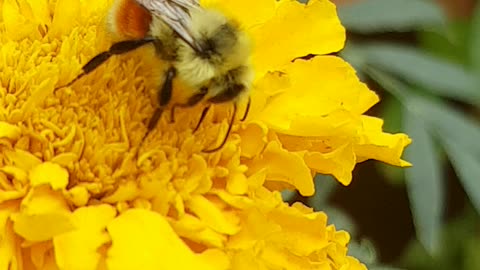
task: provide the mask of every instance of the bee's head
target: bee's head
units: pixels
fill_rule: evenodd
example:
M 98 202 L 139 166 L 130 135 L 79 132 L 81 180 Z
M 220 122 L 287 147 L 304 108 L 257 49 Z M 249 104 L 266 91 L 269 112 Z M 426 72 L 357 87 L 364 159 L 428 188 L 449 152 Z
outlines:
M 235 99 L 245 93 L 250 89 L 253 77 L 252 75 L 253 73 L 249 66 L 239 66 L 213 78 L 209 81 L 208 86 L 208 100 L 213 103 L 219 103 L 231 101 Z
M 198 44 L 200 49 L 195 52 L 196 56 L 223 70 L 228 70 L 244 64 L 250 53 L 250 45 L 244 33 L 240 31 L 237 23 L 227 18 L 222 14 L 213 10 L 203 10 L 202 12 L 196 13 L 192 13 L 192 34 Z

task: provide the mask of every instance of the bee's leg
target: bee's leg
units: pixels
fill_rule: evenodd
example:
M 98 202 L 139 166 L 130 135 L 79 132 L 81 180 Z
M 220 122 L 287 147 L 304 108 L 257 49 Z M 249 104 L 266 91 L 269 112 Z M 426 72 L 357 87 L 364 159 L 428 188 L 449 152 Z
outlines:
M 210 105 L 207 105 L 202 111 L 201 116 L 197 124 L 192 133 L 195 133 L 199 128 L 210 108 Z
M 237 105 L 238 104 L 234 103 L 234 108 L 229 124 L 226 134 L 223 140 L 220 145 L 216 147 L 211 149 L 204 150 L 201 152 L 208 153 L 212 153 L 217 151 L 221 149 L 225 144 L 226 143 L 229 136 L 236 116 L 237 110 Z
M 143 138 L 141 142 L 143 142 L 148 135 L 156 126 L 162 114 L 165 107 L 167 106 L 171 99 L 173 87 L 173 80 L 176 75 L 176 70 L 174 67 L 170 67 L 167 71 L 165 75 L 165 79 L 161 87 L 158 92 L 158 97 L 159 107 L 155 111 L 153 115 L 150 119 L 147 127 L 147 131 Z
M 155 39 L 151 38 L 144 38 L 146 39 L 134 40 L 128 40 L 115 43 L 110 47 L 108 51 L 101 52 L 95 56 L 85 64 L 82 68 L 83 72 L 67 84 L 63 86 L 55 88 L 55 90 L 65 87 L 71 86 L 75 82 L 82 77 L 88 74 L 94 70 L 99 66 L 105 62 L 112 56 L 126 53 L 136 49 L 142 46 L 155 41 Z
M 245 85 L 239 83 L 235 83 L 230 85 L 223 91 L 216 95 L 208 99 L 209 102 L 216 103 L 223 103 L 228 102 L 234 100 L 238 97 L 240 93 L 246 89 Z M 238 103 L 234 102 L 234 108 L 233 113 L 230 120 L 228 129 L 223 141 L 219 146 L 212 149 L 204 150 L 202 151 L 206 153 L 211 153 L 220 150 L 225 144 L 230 134 L 237 111 L 237 104 Z
M 177 103 L 172 106 L 170 118 L 171 119 L 171 123 L 175 122 L 174 114 L 175 112 L 176 107 L 192 107 L 198 104 L 205 96 L 208 92 L 208 88 L 204 87 L 202 87 L 199 92 L 193 95 L 188 99 L 186 103 Z M 202 119 L 204 117 L 203 115 Z M 198 123 L 197 127 L 199 125 Z
M 243 122 L 244 121 L 245 121 L 248 115 L 250 109 L 251 103 L 251 97 L 249 96 L 245 111 L 243 117 L 239 120 Z

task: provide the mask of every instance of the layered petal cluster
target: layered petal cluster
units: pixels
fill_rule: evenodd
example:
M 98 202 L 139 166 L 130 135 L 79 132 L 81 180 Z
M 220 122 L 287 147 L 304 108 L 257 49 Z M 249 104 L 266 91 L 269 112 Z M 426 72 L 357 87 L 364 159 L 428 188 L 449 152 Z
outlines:
M 278 193 L 285 188 L 296 189 L 304 196 L 314 194 L 313 174 L 332 174 L 344 185 L 350 184 L 354 165 L 370 158 L 398 166 L 407 166 L 400 156 L 410 141 L 405 134 L 387 134 L 382 131 L 382 120 L 363 114 L 379 100 L 377 96 L 358 80 L 352 68 L 340 58 L 326 55 L 343 48 L 345 34 L 336 14 L 334 5 L 326 0 L 312 0 L 306 5 L 292 0 L 202 1 L 203 5 L 219 9 L 237 20 L 253 42 L 252 62 L 255 69 L 255 80 L 251 93 L 252 107 L 245 123 L 236 122 L 227 144 L 218 152 L 206 154 L 202 150 L 221 141 L 228 125 L 229 104 L 215 106 L 197 132 L 192 132 L 204 104 L 194 108 L 178 110 L 174 124 L 164 117 L 140 148 L 146 125 L 156 106 L 156 90 L 159 84 L 158 62 L 153 48 L 145 47 L 123 56 L 115 57 L 71 86 L 54 90 L 73 79 L 90 58 L 109 47 L 114 42 L 104 25 L 112 0 L 0 0 L 0 269 L 342 269 L 366 269 L 364 265 L 347 255 L 348 233 L 336 231 L 334 225 L 327 225 L 327 217 L 300 204 L 286 205 Z

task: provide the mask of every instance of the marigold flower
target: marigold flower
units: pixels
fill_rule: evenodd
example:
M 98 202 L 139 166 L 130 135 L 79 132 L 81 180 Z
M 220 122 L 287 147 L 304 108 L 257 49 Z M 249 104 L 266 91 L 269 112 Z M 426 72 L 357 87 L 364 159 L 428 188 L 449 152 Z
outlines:
M 351 67 L 340 58 L 326 55 L 343 48 L 345 34 L 336 14 L 334 5 L 326 0 L 312 0 L 306 5 L 292 0 L 203 1 L 204 5 L 214 6 L 238 21 L 255 43 L 252 58 L 256 72 L 252 95 L 252 107 L 246 122 L 235 124 L 230 139 L 220 151 L 208 155 L 201 150 L 216 143 L 227 127 L 228 105 L 215 106 L 197 133 L 191 133 L 202 107 L 178 110 L 175 124 L 163 118 L 139 150 L 140 142 L 146 130 L 146 124 L 156 105 L 155 93 L 159 75 L 155 73 L 156 59 L 152 48 L 143 48 L 124 56 L 115 57 L 71 86 L 54 91 L 55 87 L 66 83 L 78 74 L 83 64 L 113 43 L 103 23 L 112 0 L 87 1 L 77 0 L 0 0 L 0 165 L 0 269 L 323 269 L 367 269 L 359 261 L 347 255 L 348 233 L 337 231 L 333 225 L 327 225 L 327 216 L 299 204 L 289 206 L 282 201 L 278 191 L 287 188 L 296 189 L 305 196 L 314 194 L 313 173 L 331 174 L 346 186 L 351 180 L 351 173 L 356 163 L 373 158 L 396 166 L 409 166 L 400 156 L 410 141 L 406 135 L 382 133 L 382 120 L 362 115 L 379 100 L 377 95 L 360 82 Z M 320 55 L 307 60 L 299 58 L 309 54 Z

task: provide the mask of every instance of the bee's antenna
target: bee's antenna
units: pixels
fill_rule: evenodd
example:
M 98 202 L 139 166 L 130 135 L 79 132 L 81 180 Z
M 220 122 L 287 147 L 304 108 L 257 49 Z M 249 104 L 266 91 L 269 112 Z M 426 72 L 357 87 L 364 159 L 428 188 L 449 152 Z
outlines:
M 243 122 L 244 121 L 245 121 L 248 115 L 250 109 L 251 103 L 251 97 L 249 96 L 245 111 L 243 117 L 239 120 Z
M 227 132 L 221 144 L 218 146 L 212 149 L 204 150 L 201 152 L 208 153 L 212 153 L 217 151 L 221 149 L 225 144 L 230 134 L 237 111 L 237 105 L 238 104 L 234 103 L 234 108 L 229 124 L 229 128 L 228 126 Z
M 55 88 L 55 90 L 66 87 L 70 86 L 82 77 L 88 74 L 94 70 L 109 59 L 112 55 L 117 55 L 129 52 L 151 42 L 156 40 L 152 38 L 144 38 L 146 39 L 134 40 L 128 40 L 115 43 L 110 47 L 108 51 L 101 52 L 95 56 L 85 64 L 82 68 L 83 72 L 67 84 L 63 86 Z
M 195 128 L 194 127 L 193 133 L 195 133 L 199 128 L 210 108 L 210 105 L 206 106 L 202 111 L 201 116 Z

